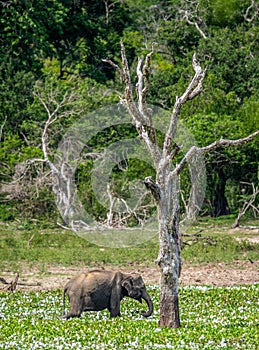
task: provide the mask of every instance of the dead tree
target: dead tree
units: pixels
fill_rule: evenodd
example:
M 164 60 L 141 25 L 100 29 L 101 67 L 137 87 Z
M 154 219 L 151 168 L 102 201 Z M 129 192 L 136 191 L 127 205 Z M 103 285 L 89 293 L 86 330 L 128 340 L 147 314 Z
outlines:
M 17 165 L 13 181 L 8 186 L 13 189 L 15 185 L 20 188 L 22 182 L 27 183 L 26 175 L 30 173 L 32 166 L 37 167 L 37 178 L 34 180 L 36 187 L 41 187 L 42 183 L 52 187 L 54 193 L 56 198 L 56 203 L 59 209 L 64 213 L 63 217 L 63 221 L 66 226 L 71 226 L 70 218 L 80 209 L 80 204 L 75 199 L 75 185 L 73 180 L 77 165 L 76 160 L 72 167 L 68 158 L 69 151 L 65 152 L 60 157 L 52 152 L 49 146 L 55 136 L 55 130 L 56 126 L 60 121 L 82 113 L 82 107 L 80 104 L 81 97 L 74 87 L 67 89 L 63 92 L 60 87 L 50 83 L 37 82 L 33 91 L 35 99 L 39 101 L 45 112 L 46 118 L 41 135 L 41 147 L 43 156 L 40 158 L 35 158 L 29 159 L 24 162 Z M 66 144 L 63 147 L 68 150 L 72 147 L 71 145 L 77 141 L 72 137 L 65 140 Z M 81 157 L 78 155 L 78 163 Z
M 254 185 L 254 184 L 244 183 L 252 186 L 252 190 L 253 192 L 244 203 L 238 214 L 238 215 L 233 225 L 232 224 L 232 228 L 236 228 L 239 227 L 241 218 L 244 216 L 248 209 L 252 208 L 252 209 L 254 212 L 255 216 L 259 214 L 259 206 L 258 208 L 254 206 L 254 203 L 259 193 L 259 188 Z
M 156 131 L 153 123 L 151 110 L 148 108 L 146 100 L 150 84 L 150 65 L 154 50 L 154 44 L 151 52 L 146 55 L 145 59 L 139 58 L 137 66 L 137 82 L 136 86 L 137 102 L 134 94 L 129 67 L 123 43 L 121 43 L 121 67 L 110 60 L 106 58 L 104 61 L 110 64 L 116 69 L 125 85 L 124 97 L 120 100 L 126 107 L 139 134 L 139 137 L 144 141 L 153 161 L 156 172 L 156 179 L 154 180 L 150 177 L 146 178 L 144 182 L 151 192 L 156 202 L 158 214 L 159 238 L 159 252 L 157 262 L 160 268 L 161 273 L 160 288 L 160 316 L 159 325 L 163 326 L 176 328 L 180 326 L 180 322 L 178 298 L 178 282 L 182 266 L 180 249 L 181 243 L 181 239 L 179 229 L 179 178 L 180 174 L 185 167 L 197 154 L 206 153 L 220 146 L 237 145 L 250 140 L 257 135 L 259 131 L 243 139 L 235 140 L 226 140 L 222 139 L 211 144 L 205 147 L 198 147 L 194 146 L 190 148 L 179 163 L 172 169 L 172 161 L 178 152 L 178 147 L 174 140 L 176 135 L 178 123 L 178 119 L 181 108 L 186 102 L 194 98 L 201 92 L 206 70 L 201 68 L 194 53 L 192 65 L 193 63 L 194 75 L 182 96 L 177 97 L 172 111 L 168 129 L 165 135 L 162 148 L 159 148 L 157 140 Z
M 189 25 L 194 26 L 199 33 L 203 39 L 207 39 L 210 36 L 205 21 L 202 19 L 200 7 L 200 0 L 194 0 L 188 1 L 184 0 L 183 2 L 182 0 L 181 6 L 179 10 L 180 19 L 186 21 Z

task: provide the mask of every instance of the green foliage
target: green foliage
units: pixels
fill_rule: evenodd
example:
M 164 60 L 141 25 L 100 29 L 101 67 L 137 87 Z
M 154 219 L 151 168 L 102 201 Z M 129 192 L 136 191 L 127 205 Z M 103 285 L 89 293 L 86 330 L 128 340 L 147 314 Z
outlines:
M 259 128 L 259 100 L 258 95 L 259 97 L 259 91 L 257 91 L 257 93 L 250 97 L 245 99 L 243 104 L 240 109 L 239 108 L 238 114 L 243 122 L 246 126 L 248 132 L 252 132 L 254 130 L 258 130 Z
M 258 339 L 257 327 L 258 323 L 258 311 L 257 300 L 259 290 L 257 285 L 224 288 L 202 287 L 181 287 L 179 294 L 182 321 L 181 328 L 174 330 L 167 328 L 158 328 L 159 308 L 159 288 L 155 286 L 149 286 L 148 291 L 154 303 L 154 313 L 150 318 L 144 319 L 139 313 L 143 307 L 133 300 L 126 298 L 121 303 L 121 317 L 110 319 L 107 311 L 95 312 L 85 312 L 80 319 L 74 319 L 66 321 L 60 319 L 62 308 L 62 298 L 61 291 L 33 292 L 0 293 L 1 301 L 0 311 L 1 323 L 0 327 L 1 331 L 0 340 L 3 349 L 14 349 L 18 348 L 29 349 L 33 346 L 34 349 L 70 349 L 75 347 L 79 349 L 152 349 L 170 348 L 185 349 L 208 349 L 212 350 L 220 348 L 235 349 L 257 349 Z
M 240 204 L 238 195 L 241 190 L 240 182 L 256 183 L 258 163 L 259 162 L 258 153 L 258 140 L 256 139 L 250 143 L 241 147 L 220 148 L 206 156 L 207 181 L 208 183 L 206 200 L 213 204 L 208 210 L 214 216 L 218 216 L 217 212 L 220 211 L 220 202 L 225 194 L 226 186 L 236 191 L 235 198 L 233 198 L 233 191 L 229 198 L 225 198 L 225 208 L 229 206 L 230 199 L 232 200 L 231 204 L 231 208 L 234 212 L 238 209 Z M 244 115 L 240 116 L 230 115 L 219 115 L 212 113 L 207 115 L 199 114 L 186 117 L 185 122 L 188 127 L 195 137 L 198 144 L 204 146 L 222 138 L 229 139 L 236 139 L 241 138 L 251 132 L 251 128 L 245 119 Z M 250 118 L 253 119 L 253 113 Z M 239 167 L 235 166 L 239 163 Z M 220 215 L 224 215 L 223 211 Z
M 33 86 L 35 77 L 31 72 L 27 73 L 24 71 L 15 72 L 14 74 L 5 71 L 4 67 L 0 67 L 0 99 L 1 103 L 0 116 L 0 125 L 3 125 L 3 132 L 1 142 L 5 139 L 5 136 L 13 137 L 11 136 L 16 135 L 20 132 L 20 126 L 22 122 L 28 118 L 28 113 L 27 108 L 33 98 L 32 93 L 32 86 Z
M 185 259 L 191 263 L 196 264 L 209 263 L 212 261 L 218 262 L 225 261 L 226 263 L 230 263 L 234 260 L 239 260 L 244 253 L 247 258 L 248 255 L 250 260 L 256 259 L 257 255 L 256 249 L 258 249 L 256 245 L 245 240 L 238 242 L 235 237 L 226 237 L 228 236 L 218 237 L 213 235 L 209 237 L 212 239 L 212 243 L 205 243 L 201 241 L 194 246 L 190 249 L 184 250 L 182 255 L 184 259 Z
M 45 56 L 52 56 L 54 47 L 52 41 L 62 30 L 67 13 L 66 9 L 60 1 L 23 1 L 16 0 L 8 5 L 1 4 L 1 31 L 3 34 L 3 39 L 1 48 L 1 56 L 3 57 L 8 54 L 8 60 L 4 60 L 7 63 L 11 62 L 11 71 L 31 71 L 39 73 L 41 65 L 41 61 Z
M 0 155 L 0 157 L 1 161 L 5 162 L 5 161 L 12 165 L 16 164 L 19 160 L 18 155 L 16 154 L 14 154 L 14 150 L 20 149 L 22 145 L 22 142 L 20 138 L 16 135 L 15 136 L 6 138 L 6 141 L 1 144 Z
M 214 0 L 207 2 L 209 6 L 209 12 L 211 16 L 210 20 L 212 25 L 215 25 L 221 27 L 229 26 L 233 27 L 243 21 L 243 14 L 250 4 L 248 0 L 241 1 L 237 0 L 228 0 L 230 1 L 222 0 Z
M 150 91 L 148 95 L 149 102 L 168 110 L 172 108 L 176 97 L 184 91 L 194 73 L 191 62 L 194 51 L 203 66 L 208 65 L 203 92 L 200 96 L 184 105 L 181 116 L 190 126 L 198 141 L 204 144 L 214 141 L 222 136 L 231 137 L 241 137 L 258 129 L 258 83 L 259 79 L 258 46 L 258 17 L 249 22 L 244 17 L 251 0 L 199 0 L 199 14 L 192 2 L 179 0 L 155 2 L 151 0 L 139 1 L 92 1 L 56 0 L 52 1 L 14 0 L 0 3 L 0 26 L 1 36 L 0 59 L 0 134 L 1 140 L 0 153 L 0 181 L 11 181 L 18 163 L 31 158 L 41 158 L 41 134 L 47 117 L 46 112 L 34 93 L 38 92 L 45 98 L 55 92 L 55 97 L 60 99 L 66 93 L 76 91 L 78 99 L 68 107 L 75 112 L 68 117 L 59 119 L 52 126 L 48 136 L 49 146 L 52 154 L 67 128 L 82 114 L 119 100 L 117 91 L 122 91 L 123 87 L 113 68 L 102 62 L 102 58 L 109 58 L 120 63 L 120 39 L 124 41 L 133 76 L 132 84 L 135 84 L 135 72 L 137 57 L 149 52 L 152 42 L 156 42 L 155 53 L 152 63 Z M 213 215 L 218 212 L 219 198 L 215 198 L 217 193 L 224 199 L 226 187 L 233 200 L 232 210 L 237 210 L 239 199 L 240 181 L 256 182 L 258 174 L 258 138 L 240 150 L 220 150 L 222 157 L 208 157 L 208 186 L 206 200 Z M 82 191 L 84 204 L 92 206 L 96 216 L 105 216 L 105 209 L 93 200 L 88 177 L 90 166 L 88 162 L 78 169 L 78 186 Z M 91 149 L 102 150 L 127 130 L 116 131 L 108 129 L 92 141 Z M 150 176 L 152 171 L 143 164 L 133 165 L 127 173 L 114 169 L 113 175 L 122 188 L 127 188 L 128 176 L 132 176 L 133 170 Z M 41 186 L 45 188 L 39 196 L 40 201 L 35 200 L 26 205 L 27 209 L 43 205 L 49 215 L 47 202 L 51 198 L 49 186 Z M 196 27 L 184 20 L 183 11 L 188 11 L 192 16 L 189 21 L 196 22 L 206 32 L 207 38 L 202 37 Z M 32 166 L 27 177 L 33 182 L 38 169 Z M 28 195 L 35 198 L 32 191 L 27 189 Z M 251 8 L 249 18 L 255 12 Z M 32 190 L 36 183 L 30 183 Z M 42 197 L 46 195 L 45 206 Z M 87 167 L 87 174 L 82 173 Z
M 198 49 L 200 57 L 209 57 L 211 61 L 209 68 L 209 74 L 213 73 L 216 77 L 217 81 L 215 83 L 214 88 L 220 87 L 227 93 L 234 91 L 238 99 L 242 101 L 245 97 L 255 93 L 258 86 L 259 65 L 254 56 L 258 50 L 258 43 L 255 37 L 258 29 L 251 28 L 247 29 L 241 25 L 234 31 L 230 28 L 216 29 L 209 41 L 200 41 Z
M 101 58 L 115 54 L 118 48 L 120 36 L 124 28 L 129 22 L 129 16 L 127 12 L 127 7 L 115 2 L 108 17 L 106 12 L 104 3 L 97 4 L 93 2 L 85 1 L 75 2 L 70 0 L 66 1 L 15 1 L 6 6 L 2 2 L 0 29 L 4 34 L 0 54 L 3 59 L 8 52 L 8 58 L 7 63 L 11 61 L 12 69 L 39 72 L 44 59 L 48 57 L 58 59 L 60 67 L 60 76 L 77 72 L 81 75 L 93 77 L 99 80 L 105 80 L 106 73 L 111 76 L 115 75 L 101 64 Z

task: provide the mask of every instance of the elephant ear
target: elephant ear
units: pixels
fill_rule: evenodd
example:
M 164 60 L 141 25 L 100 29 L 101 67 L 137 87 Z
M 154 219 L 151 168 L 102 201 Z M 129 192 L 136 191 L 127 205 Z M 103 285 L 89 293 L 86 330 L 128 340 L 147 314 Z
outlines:
M 127 277 L 123 279 L 121 284 L 123 288 L 125 288 L 127 291 L 129 295 L 131 294 L 133 286 L 133 281 L 131 276 L 127 276 Z

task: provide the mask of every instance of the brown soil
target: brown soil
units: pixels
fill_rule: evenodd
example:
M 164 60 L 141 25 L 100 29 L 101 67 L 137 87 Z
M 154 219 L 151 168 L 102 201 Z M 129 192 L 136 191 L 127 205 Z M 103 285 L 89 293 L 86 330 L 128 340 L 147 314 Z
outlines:
M 252 262 L 248 261 L 238 261 L 233 265 L 229 265 L 222 263 L 196 266 L 190 265 L 183 266 L 180 282 L 181 285 L 201 285 L 224 286 L 239 285 L 259 283 L 259 261 Z M 62 288 L 70 278 L 85 269 L 82 268 L 70 267 L 57 267 L 49 266 L 48 271 L 43 274 L 36 271 L 24 271 L 20 276 L 18 283 L 17 290 L 49 290 Z M 158 267 L 149 267 L 136 265 L 122 268 L 114 266 L 107 266 L 107 265 L 102 268 L 115 271 L 119 270 L 126 273 L 133 272 L 137 272 L 141 274 L 146 284 L 159 284 L 160 273 Z M 4 279 L 10 283 L 15 278 L 15 274 L 10 272 L 5 272 L 0 274 Z M 0 283 L 0 290 L 6 288 L 6 285 Z

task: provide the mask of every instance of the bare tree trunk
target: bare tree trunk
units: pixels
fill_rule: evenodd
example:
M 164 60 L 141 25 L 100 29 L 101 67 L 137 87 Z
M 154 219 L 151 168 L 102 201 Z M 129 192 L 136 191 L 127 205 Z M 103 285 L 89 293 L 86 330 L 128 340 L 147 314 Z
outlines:
M 172 234 L 169 229 L 168 224 L 164 224 L 162 228 L 160 225 L 160 230 L 159 234 L 160 238 L 160 246 L 158 262 L 159 266 L 161 270 L 160 287 L 160 313 L 159 326 L 164 327 L 169 327 L 176 328 L 180 327 L 180 319 L 178 297 L 178 282 L 181 258 L 180 257 L 180 252 Z
M 160 327 L 164 327 L 179 328 L 180 326 L 179 304 L 178 299 L 178 286 L 172 284 L 172 287 L 169 286 L 167 282 L 166 284 L 162 275 L 160 281 L 161 285 L 160 296 L 160 314 L 159 325 Z
M 149 80 L 150 74 L 150 61 L 154 51 L 154 44 L 152 50 L 146 57 L 144 61 L 141 57 L 138 62 L 137 71 L 138 81 L 136 86 L 138 99 L 135 103 L 132 87 L 130 72 L 123 43 L 121 45 L 122 69 L 110 60 L 104 60 L 113 66 L 118 72 L 122 80 L 125 84 L 125 99 L 122 100 L 131 116 L 141 138 L 145 143 L 153 159 L 156 170 L 156 184 L 151 177 L 147 177 L 144 182 L 146 186 L 151 192 L 157 204 L 158 212 L 159 234 L 159 252 L 157 261 L 161 271 L 161 283 L 160 318 L 159 325 L 176 328 L 180 326 L 179 308 L 178 299 L 178 281 L 181 269 L 181 260 L 179 240 L 179 228 L 178 213 L 179 209 L 178 186 L 180 171 L 190 159 L 185 159 L 178 171 L 171 172 L 172 159 L 178 154 L 179 148 L 174 141 L 176 134 L 179 114 L 182 106 L 185 102 L 194 98 L 200 93 L 206 70 L 202 70 L 196 59 L 196 55 L 193 56 L 193 66 L 195 74 L 182 96 L 176 98 L 169 125 L 163 144 L 162 151 L 158 146 L 156 138 L 156 132 L 153 123 L 152 116 L 147 106 L 146 99 L 150 84 Z
M 162 327 L 169 327 L 176 328 L 180 327 L 180 318 L 178 298 L 178 281 L 181 270 L 181 260 L 179 236 L 179 222 L 178 218 L 179 206 L 178 189 L 179 177 L 176 175 L 171 179 L 168 169 L 161 178 L 165 180 L 165 183 L 159 188 L 162 188 L 161 192 L 160 201 L 158 207 L 159 237 L 160 246 L 158 258 L 158 264 L 161 271 L 160 288 L 160 316 L 159 325 Z
M 81 207 L 79 202 L 75 200 L 75 189 L 74 176 L 76 169 L 76 164 L 71 165 L 69 158 L 69 151 L 72 149 L 74 140 L 68 138 L 62 146 L 62 153 L 59 159 L 57 154 L 53 163 L 49 148 L 49 138 L 50 128 L 54 123 L 63 118 L 67 118 L 73 115 L 81 115 L 81 106 L 77 105 L 77 101 L 79 100 L 79 95 L 76 93 L 74 88 L 68 90 L 61 96 L 58 87 L 52 86 L 47 86 L 40 82 L 39 82 L 35 88 L 34 94 L 39 100 L 44 108 L 48 118 L 45 123 L 41 138 L 42 140 L 42 145 L 43 159 L 34 159 L 34 161 L 44 161 L 49 166 L 52 175 L 53 191 L 56 197 L 56 204 L 61 213 L 64 224 L 71 227 L 73 224 L 72 219 L 77 213 L 79 218 L 80 216 Z

